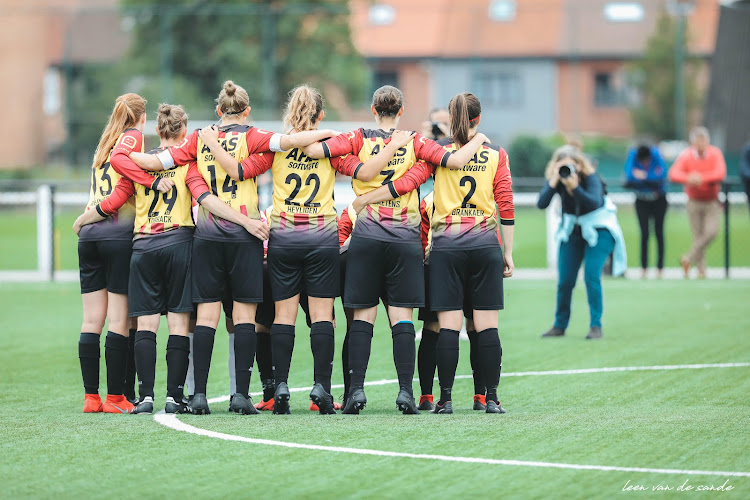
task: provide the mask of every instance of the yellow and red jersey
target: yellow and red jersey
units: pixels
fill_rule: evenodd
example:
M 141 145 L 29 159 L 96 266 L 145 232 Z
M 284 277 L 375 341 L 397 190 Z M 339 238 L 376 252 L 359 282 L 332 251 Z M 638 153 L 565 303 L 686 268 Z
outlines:
M 419 208 L 419 192 L 413 191 L 396 193 L 393 200 L 372 204 L 359 214 L 358 235 L 375 239 L 390 241 L 412 240 L 418 236 L 420 219 Z M 352 186 L 356 195 L 364 194 L 383 185 L 390 185 L 393 193 L 393 184 L 405 176 L 420 159 L 435 164 L 446 166 L 450 153 L 435 142 L 416 133 L 415 138 L 397 152 L 383 171 L 370 181 L 352 180 Z M 390 141 L 393 130 L 388 131 L 381 130 L 359 129 L 343 134 L 322 143 L 326 158 L 351 154 L 356 155 L 363 164 L 383 149 Z
M 514 209 L 511 177 L 507 153 L 502 148 L 496 149 L 486 144 L 481 146 L 469 163 L 460 169 L 437 168 L 435 172 L 434 195 L 434 206 L 431 217 L 431 248 L 474 248 L 498 245 L 498 214 L 501 224 L 514 225 Z M 446 139 L 441 142 L 447 151 L 454 151 L 460 148 L 450 139 Z
M 182 166 L 196 160 L 198 170 L 213 194 L 236 211 L 255 219 L 260 219 L 258 203 L 257 185 L 254 178 L 237 181 L 233 180 L 220 165 L 210 150 L 199 137 L 196 129 L 181 145 L 169 148 L 170 153 L 175 163 Z M 270 143 L 273 133 L 246 125 L 233 124 L 220 127 L 218 141 L 239 163 L 253 153 L 270 151 Z M 201 207 L 196 224 L 195 238 L 219 241 L 232 240 L 246 240 L 254 238 L 241 226 L 214 216 Z
M 130 161 L 128 154 L 133 151 L 144 152 L 144 142 L 142 133 L 136 129 L 128 129 L 121 134 L 109 154 L 106 162 L 99 166 L 92 167 L 91 182 L 88 204 L 86 210 L 94 209 L 102 201 L 112 194 L 123 179 L 123 175 L 130 174 L 132 166 L 140 173 L 149 178 L 144 181 L 153 183 L 153 179 L 136 165 Z M 116 210 L 109 214 L 106 220 L 85 226 L 80 230 L 79 240 L 132 240 L 133 225 L 135 217 L 135 209 L 134 202 L 128 195 Z M 143 182 L 145 177 L 135 174 L 139 181 Z
M 333 196 L 336 171 L 348 176 L 354 176 L 357 170 L 362 164 L 357 157 L 348 154 L 342 157 L 317 159 L 308 157 L 299 149 L 295 148 L 288 151 L 272 153 L 262 153 L 251 155 L 241 163 L 241 177 L 246 179 L 255 177 L 271 169 L 273 177 L 273 208 L 269 216 L 270 234 L 270 245 L 276 247 L 295 247 L 302 246 L 337 247 L 337 219 Z

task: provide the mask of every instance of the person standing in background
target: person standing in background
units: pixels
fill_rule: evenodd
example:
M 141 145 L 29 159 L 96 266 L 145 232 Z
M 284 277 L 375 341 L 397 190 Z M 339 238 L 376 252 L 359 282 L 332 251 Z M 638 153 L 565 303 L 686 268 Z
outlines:
M 744 147 L 741 155 L 740 164 L 740 176 L 743 182 L 746 195 L 750 206 L 750 136 L 747 142 Z
M 726 178 L 726 166 L 724 156 L 720 149 L 710 144 L 709 132 L 704 126 L 691 129 L 690 136 L 691 146 L 680 154 L 669 171 L 669 181 L 683 185 L 688 198 L 687 205 L 687 212 L 693 238 L 692 248 L 681 257 L 680 262 L 684 272 L 685 278 L 689 278 L 689 270 L 692 264 L 698 267 L 699 278 L 705 278 L 706 272 L 705 252 L 708 246 L 717 235 L 719 228 L 720 207 L 718 201 L 721 182 Z
M 630 151 L 625 166 L 626 187 L 634 190 L 636 198 L 635 207 L 641 233 L 641 260 L 642 278 L 646 278 L 648 265 L 648 248 L 650 232 L 650 220 L 654 219 L 654 231 L 657 242 L 657 277 L 661 278 L 664 265 L 664 222 L 667 209 L 666 190 L 666 183 L 667 169 L 657 147 L 642 144 Z
M 444 138 L 450 135 L 450 118 L 448 110 L 444 108 L 433 108 L 429 114 L 429 120 L 422 123 L 422 135 L 423 135 L 436 141 Z

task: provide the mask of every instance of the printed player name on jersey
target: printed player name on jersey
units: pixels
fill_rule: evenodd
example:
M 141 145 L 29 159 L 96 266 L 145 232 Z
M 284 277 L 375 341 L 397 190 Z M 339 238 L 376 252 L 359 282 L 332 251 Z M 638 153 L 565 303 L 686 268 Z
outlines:
M 484 210 L 478 209 L 456 208 L 451 213 L 452 216 L 475 217 L 479 216 L 483 217 L 485 214 Z
M 157 215 L 152 217 L 148 217 L 148 222 L 149 224 L 158 223 L 171 223 L 172 221 L 172 216 L 166 215 L 161 216 Z
M 376 204 L 377 205 L 383 207 L 400 208 L 401 206 L 401 202 L 400 198 L 395 200 L 390 200 L 381 202 Z
M 285 206 L 285 212 L 293 214 L 316 214 L 318 210 L 318 207 L 308 207 L 295 205 L 287 203 Z

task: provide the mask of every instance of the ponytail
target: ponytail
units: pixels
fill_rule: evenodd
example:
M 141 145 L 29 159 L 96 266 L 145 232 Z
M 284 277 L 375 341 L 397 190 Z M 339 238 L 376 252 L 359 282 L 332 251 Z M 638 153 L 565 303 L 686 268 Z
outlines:
M 454 141 L 458 146 L 463 146 L 469 142 L 469 135 L 470 129 L 476 125 L 481 114 L 481 105 L 478 98 L 470 93 L 466 92 L 457 95 L 449 102 L 449 111 L 451 126 L 451 134 Z
M 290 130 L 301 131 L 314 130 L 317 126 L 318 117 L 323 109 L 323 101 L 322 96 L 319 91 L 307 85 L 300 85 L 290 92 L 285 113 L 283 119 L 285 129 Z
M 97 168 L 105 163 L 110 152 L 119 137 L 126 129 L 135 127 L 145 113 L 146 103 L 147 101 L 139 95 L 132 93 L 128 93 L 117 98 L 114 108 L 103 131 L 95 153 L 92 167 Z
M 178 138 L 184 129 L 187 127 L 188 115 L 180 105 L 159 104 L 157 120 L 157 130 L 160 138 L 166 140 Z

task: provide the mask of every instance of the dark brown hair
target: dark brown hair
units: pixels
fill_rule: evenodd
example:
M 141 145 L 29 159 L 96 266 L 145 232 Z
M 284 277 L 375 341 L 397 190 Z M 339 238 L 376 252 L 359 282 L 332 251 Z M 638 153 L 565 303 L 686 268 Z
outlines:
M 179 137 L 183 130 L 187 127 L 188 115 L 181 106 L 163 103 L 159 105 L 157 120 L 157 131 L 161 139 L 174 139 Z
M 138 95 L 133 93 L 129 93 L 118 97 L 113 110 L 103 131 L 94 156 L 93 167 L 96 168 L 104 164 L 112 148 L 119 137 L 126 129 L 135 127 L 138 123 L 145 112 L 147 100 Z
M 318 119 L 323 108 L 323 99 L 321 94 L 318 90 L 306 85 L 300 85 L 290 92 L 286 110 L 283 119 L 285 129 L 292 129 L 296 131 L 302 131 L 313 130 L 316 128 Z
M 234 115 L 242 113 L 249 105 L 249 97 L 247 92 L 243 87 L 236 85 L 231 79 L 224 82 L 223 87 L 216 101 L 219 106 L 222 113 L 230 115 Z
M 481 105 L 479 100 L 475 95 L 465 92 L 455 96 L 449 103 L 449 110 L 451 126 L 451 134 L 454 141 L 457 145 L 462 146 L 469 142 L 468 136 L 470 129 L 474 126 L 475 122 L 481 115 Z
M 395 117 L 403 106 L 404 99 L 401 91 L 397 88 L 389 85 L 385 85 L 376 90 L 373 95 L 372 104 L 380 117 Z

